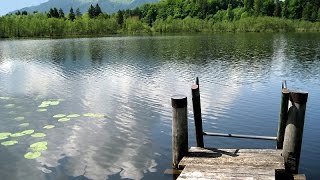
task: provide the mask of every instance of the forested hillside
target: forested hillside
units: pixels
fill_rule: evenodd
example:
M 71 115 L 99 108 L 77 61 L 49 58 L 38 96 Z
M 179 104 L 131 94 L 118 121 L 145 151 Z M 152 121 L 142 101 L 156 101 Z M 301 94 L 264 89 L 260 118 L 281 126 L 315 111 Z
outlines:
M 99 5 L 90 6 L 87 12 L 82 14 L 79 9 L 75 10 L 72 7 L 67 13 L 61 9 L 51 8 L 48 13 L 37 13 L 18 12 L 15 14 L 0 17 L 0 37 L 45 37 L 68 36 L 95 36 L 119 33 L 173 32 L 264 32 L 269 31 L 273 32 L 284 31 L 320 31 L 320 1 L 316 0 L 286 0 L 283 2 L 279 0 L 174 0 L 166 0 L 151 4 L 147 4 L 132 10 L 122 10 L 112 14 L 103 13 Z

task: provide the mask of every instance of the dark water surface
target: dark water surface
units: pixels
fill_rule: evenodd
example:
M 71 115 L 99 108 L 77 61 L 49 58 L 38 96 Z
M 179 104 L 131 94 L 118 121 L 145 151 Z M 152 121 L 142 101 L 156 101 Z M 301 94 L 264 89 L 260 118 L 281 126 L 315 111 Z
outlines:
M 38 138 L 27 135 L 19 137 L 9 137 L 0 141 L 17 140 L 17 144 L 10 146 L 0 145 L 0 179 L 118 179 L 122 178 L 135 179 L 172 179 L 172 176 L 163 174 L 164 170 L 171 167 L 171 112 L 170 97 L 174 94 L 186 94 L 191 103 L 190 87 L 196 76 L 200 78 L 204 127 L 205 131 L 275 136 L 277 131 L 280 96 L 281 81 L 286 78 L 289 88 L 297 88 L 309 91 L 309 100 L 307 106 L 300 171 L 312 179 L 320 179 L 319 163 L 320 159 L 320 113 L 319 109 L 320 93 L 320 34 L 251 34 L 228 34 L 184 36 L 134 37 L 115 37 L 80 39 L 36 40 L 16 40 L 0 41 L 0 98 L 0 132 L 16 133 L 29 129 L 44 133 L 46 137 Z M 257 140 L 243 140 L 210 137 L 205 139 L 205 144 L 209 146 L 229 148 L 275 148 L 275 143 Z M 48 150 L 42 151 L 41 156 L 31 161 L 23 156 L 32 149 L 28 146 L 38 141 L 46 141 Z M 189 144 L 195 146 L 192 107 L 189 102 Z M 59 122 L 57 118 L 52 117 L 57 114 L 77 114 L 82 115 L 65 122 Z M 59 104 L 49 106 L 45 112 L 38 112 L 38 106 L 49 100 L 57 100 Z M 85 113 L 95 113 L 98 117 L 85 117 Z M 47 125 L 56 125 L 51 129 L 43 129 Z M 28 127 L 21 127 L 21 123 L 29 123 Z

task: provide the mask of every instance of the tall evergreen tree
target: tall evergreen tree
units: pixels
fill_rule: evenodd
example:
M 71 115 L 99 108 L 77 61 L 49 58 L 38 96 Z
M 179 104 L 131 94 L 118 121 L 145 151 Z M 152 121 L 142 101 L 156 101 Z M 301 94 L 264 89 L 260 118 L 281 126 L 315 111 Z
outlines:
M 96 17 L 100 15 L 101 13 L 102 15 L 102 11 L 99 5 L 100 4 L 96 4 L 95 8 L 94 9 L 94 16 Z
M 63 10 L 60 8 L 58 12 L 59 16 L 59 18 L 65 18 L 65 16 Z
M 75 17 L 75 14 L 73 8 L 71 7 L 68 17 L 71 21 L 74 21 Z
M 88 10 L 88 14 L 90 18 L 94 18 L 95 16 L 95 9 L 92 4 L 91 4 Z
M 289 12 L 288 8 L 289 4 L 289 0 L 285 0 L 284 3 L 282 10 L 282 17 L 284 18 L 288 18 L 289 16 Z
M 76 11 L 76 17 L 78 17 L 82 16 L 82 14 L 79 8 L 77 8 Z

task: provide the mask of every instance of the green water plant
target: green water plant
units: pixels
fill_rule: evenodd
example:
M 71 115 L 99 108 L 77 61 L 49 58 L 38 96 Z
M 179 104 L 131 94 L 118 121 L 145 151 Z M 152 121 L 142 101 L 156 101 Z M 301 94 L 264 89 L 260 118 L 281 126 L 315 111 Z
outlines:
M 35 159 L 41 156 L 41 152 L 37 151 L 33 152 L 28 152 L 23 156 L 27 159 Z
M 38 150 L 38 152 L 47 150 L 47 145 L 49 144 L 45 141 L 40 141 L 42 142 L 38 142 L 30 145 L 30 147 L 33 152 L 37 152 Z
M 12 133 L 7 132 L 4 132 L 0 133 L 0 140 L 3 140 L 8 138 L 11 134 Z
M 14 140 L 10 141 L 5 141 L 1 143 L 1 145 L 6 146 L 10 146 L 14 145 L 18 143 L 18 141 Z
M 23 123 L 18 125 L 20 127 L 26 127 L 30 125 L 29 123 Z
M 47 112 L 47 109 L 43 108 L 36 110 L 39 112 Z
M 54 125 L 47 125 L 42 128 L 46 129 L 51 129 L 55 127 Z
M 21 132 L 21 133 L 27 135 L 35 133 L 34 132 L 34 130 L 32 129 L 28 130 L 26 130 Z
M 10 97 L 0 97 L 0 100 L 10 100 L 12 98 Z
M 12 134 L 9 136 L 14 137 L 20 137 L 26 135 L 26 134 L 19 132 L 17 133 Z
M 25 117 L 17 117 L 13 119 L 20 121 L 25 119 Z
M 58 122 L 66 122 L 72 120 L 69 118 L 62 118 L 58 119 Z
M 55 106 L 59 105 L 60 101 L 58 100 L 52 100 L 48 101 L 43 101 L 38 107 L 40 108 L 44 108 L 50 106 Z
M 96 113 L 86 113 L 82 115 L 86 117 L 97 118 L 105 118 L 105 115 Z
M 54 118 L 62 118 L 66 116 L 65 114 L 57 114 L 52 117 Z
M 15 104 L 8 104 L 3 107 L 7 108 L 11 108 L 15 107 Z
M 71 114 L 66 117 L 68 118 L 73 118 L 80 117 L 82 115 L 76 114 Z
M 46 134 L 42 133 L 35 133 L 30 136 L 37 138 L 41 138 L 46 136 Z

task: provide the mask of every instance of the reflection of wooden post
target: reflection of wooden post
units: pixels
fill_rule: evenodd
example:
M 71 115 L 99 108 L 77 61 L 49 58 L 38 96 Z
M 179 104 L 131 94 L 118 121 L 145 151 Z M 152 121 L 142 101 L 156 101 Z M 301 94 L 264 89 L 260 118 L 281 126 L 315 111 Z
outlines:
M 201 111 L 200 94 L 199 90 L 199 86 L 197 85 L 193 85 L 191 89 L 192 89 L 192 94 L 193 110 L 195 126 L 195 130 L 196 136 L 197 147 L 204 147 L 203 136 L 202 122 Z M 198 81 L 198 78 L 197 79 Z
M 286 81 L 283 81 L 282 86 L 281 104 L 280 111 L 279 123 L 277 137 L 277 149 L 282 149 L 283 147 L 284 136 L 286 124 L 288 116 L 288 110 L 289 94 L 286 83 Z
M 178 165 L 180 161 L 188 152 L 188 133 L 187 112 L 187 97 L 182 95 L 176 95 L 171 97 L 171 99 L 173 111 L 172 134 L 172 158 L 173 168 L 178 168 Z
M 291 173 L 298 174 L 300 156 L 301 152 L 301 147 L 303 134 L 304 122 L 306 108 L 306 104 L 308 97 L 308 93 L 304 92 L 290 92 L 290 101 L 292 102 L 292 106 L 290 108 L 288 112 L 288 120 L 286 125 L 285 132 L 283 147 L 282 155 L 283 155 L 285 161 L 286 171 Z

